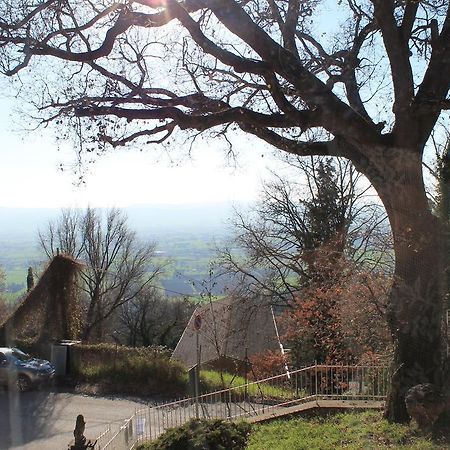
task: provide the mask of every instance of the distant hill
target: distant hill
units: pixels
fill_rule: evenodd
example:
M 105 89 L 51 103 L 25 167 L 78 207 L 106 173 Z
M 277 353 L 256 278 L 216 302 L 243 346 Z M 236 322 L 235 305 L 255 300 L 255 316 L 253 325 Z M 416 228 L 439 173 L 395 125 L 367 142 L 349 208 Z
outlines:
M 45 208 L 10 208 L 0 207 L 0 241 L 11 238 L 15 239 L 24 240 L 34 239 L 37 235 L 38 228 L 42 228 L 48 221 L 56 218 L 59 213 L 59 209 Z
M 124 210 L 127 214 L 133 227 L 139 232 L 146 228 L 149 229 L 157 229 L 166 228 L 177 229 L 181 227 L 185 229 L 198 229 L 211 228 L 223 229 L 226 221 L 232 213 L 232 206 L 227 203 L 220 203 L 218 204 L 199 204 L 144 206 L 135 206 L 124 208 Z
M 172 205 L 141 205 L 122 208 L 127 214 L 131 225 L 139 234 L 148 230 L 177 229 L 181 228 L 186 229 L 223 229 L 226 221 L 232 212 L 232 206 L 227 203 L 219 203 L 215 204 L 194 204 Z M 60 212 L 60 208 L 10 208 L 0 207 L 0 240 L 10 236 L 27 239 L 36 237 L 38 228 L 45 227 L 49 220 L 57 218 Z

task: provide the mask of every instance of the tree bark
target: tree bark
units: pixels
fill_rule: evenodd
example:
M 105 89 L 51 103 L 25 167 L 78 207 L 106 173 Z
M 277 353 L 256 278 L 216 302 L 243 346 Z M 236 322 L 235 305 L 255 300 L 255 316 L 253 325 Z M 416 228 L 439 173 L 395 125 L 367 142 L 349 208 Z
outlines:
M 416 149 L 383 149 L 384 156 L 383 167 L 378 164 L 377 174 L 384 174 L 371 180 L 385 206 L 393 233 L 395 257 L 396 261 L 393 284 L 389 299 L 388 320 L 395 347 L 391 389 L 387 400 L 386 417 L 392 422 L 406 422 L 410 420 L 406 410 L 405 395 L 409 388 L 420 383 L 442 384 L 442 315 L 443 301 L 442 282 L 443 270 L 441 244 L 441 226 L 439 220 L 431 212 L 423 181 L 421 155 Z
M 101 299 L 99 286 L 95 286 L 91 297 L 87 313 L 86 318 L 84 329 L 82 335 L 82 339 L 84 342 L 88 342 L 91 340 L 93 331 L 97 332 L 96 333 L 96 338 L 98 338 L 98 333 L 96 329 L 97 325 L 96 322 L 98 317 L 100 306 Z M 102 342 L 99 339 L 98 342 Z

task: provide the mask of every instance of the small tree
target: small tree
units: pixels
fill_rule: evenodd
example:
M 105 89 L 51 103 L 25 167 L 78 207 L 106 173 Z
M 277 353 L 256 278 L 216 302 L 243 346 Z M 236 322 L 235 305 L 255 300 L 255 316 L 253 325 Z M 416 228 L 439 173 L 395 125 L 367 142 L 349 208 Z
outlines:
M 162 267 L 151 263 L 154 253 L 154 244 L 144 244 L 139 242 L 134 232 L 128 227 L 126 216 L 117 209 L 109 209 L 103 217 L 99 210 L 89 208 L 83 213 L 77 210 L 63 210 L 59 219 L 49 224 L 46 230 L 39 232 L 39 242 L 49 258 L 54 256 L 58 250 L 82 261 L 84 265 L 81 271 L 81 289 L 86 293 L 86 314 L 82 335 L 82 339 L 102 341 L 105 334 L 105 323 L 120 306 L 132 300 L 161 273 Z
M 171 348 L 174 348 L 182 334 L 185 327 L 192 313 L 195 308 L 194 304 L 186 299 L 178 298 L 170 298 L 163 295 L 155 288 L 147 286 L 132 299 L 120 307 L 119 316 L 119 325 L 125 338 L 125 343 L 133 347 L 138 346 L 161 345 Z
M 300 292 L 292 303 L 286 322 L 287 331 L 284 337 L 291 352 L 292 363 L 299 366 L 312 363 L 315 361 L 329 363 L 354 363 L 385 356 L 391 349 L 392 342 L 387 325 L 386 314 L 388 293 L 392 281 L 390 277 L 380 273 L 364 271 L 353 262 L 342 260 L 332 268 L 327 267 L 327 277 L 334 272 L 336 276 L 331 284 L 311 283 Z
M 2 267 L 0 265 L 0 295 L 4 295 L 3 294 L 6 290 L 6 275 Z M 1 300 L 5 300 L 2 298 L 1 296 Z
M 0 324 L 2 324 L 7 317 L 11 311 L 10 305 L 8 305 L 7 301 L 4 295 L 4 294 L 6 290 L 6 277 L 5 273 L 2 268 L 1 266 L 0 269 Z

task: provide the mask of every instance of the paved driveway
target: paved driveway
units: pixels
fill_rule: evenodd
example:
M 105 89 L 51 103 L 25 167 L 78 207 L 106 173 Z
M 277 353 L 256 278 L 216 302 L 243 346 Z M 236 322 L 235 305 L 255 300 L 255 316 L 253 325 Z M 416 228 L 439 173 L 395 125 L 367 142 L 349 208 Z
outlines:
M 54 392 L 45 390 L 21 393 L 0 391 L 0 449 L 35 450 L 66 450 L 69 442 L 73 439 L 73 431 L 77 414 L 84 414 L 86 425 L 85 435 L 88 439 L 97 437 L 110 423 L 112 428 L 116 429 L 122 424 L 123 420 L 131 416 L 137 408 L 143 407 L 142 403 L 126 400 L 87 396 L 69 393 Z

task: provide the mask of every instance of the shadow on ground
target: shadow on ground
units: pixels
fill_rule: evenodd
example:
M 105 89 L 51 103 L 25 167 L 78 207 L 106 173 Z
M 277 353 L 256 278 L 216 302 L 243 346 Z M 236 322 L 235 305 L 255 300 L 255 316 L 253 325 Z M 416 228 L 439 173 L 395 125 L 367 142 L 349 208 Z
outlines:
M 33 441 L 53 434 L 53 427 L 60 410 L 64 406 L 59 399 L 56 408 L 56 398 L 55 393 L 48 389 L 46 390 L 32 391 L 20 393 L 20 392 L 4 390 L 0 392 L 0 449 L 7 449 L 11 447 L 19 447 Z

